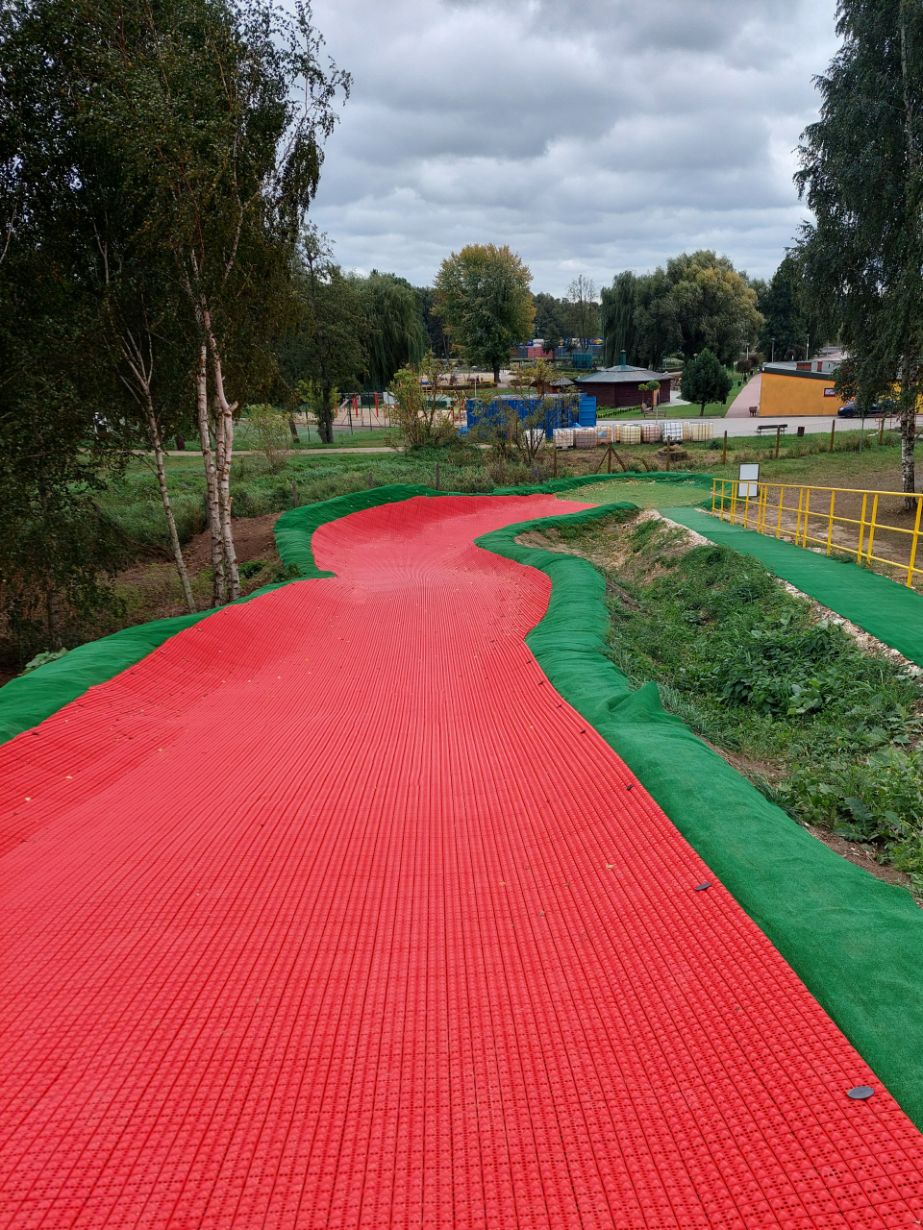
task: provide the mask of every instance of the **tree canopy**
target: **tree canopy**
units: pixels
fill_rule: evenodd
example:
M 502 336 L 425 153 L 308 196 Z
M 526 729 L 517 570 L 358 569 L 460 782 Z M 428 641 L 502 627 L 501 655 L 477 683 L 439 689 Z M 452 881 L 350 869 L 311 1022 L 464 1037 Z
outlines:
M 603 290 L 601 307 L 607 362 L 612 363 L 623 349 L 631 361 L 659 369 L 668 353 L 681 352 L 687 359 L 707 347 L 723 362 L 732 363 L 747 342 L 755 343 L 763 321 L 757 307 L 756 292 L 728 259 L 708 250 L 680 255 L 650 274 L 637 276 L 629 272 L 618 275 L 610 288 Z
M 801 167 L 795 179 L 816 220 L 803 228 L 797 252 L 813 308 L 836 329 L 849 352 L 852 377 L 858 397 L 869 402 L 888 393 L 899 380 L 902 427 L 902 482 L 904 491 L 914 490 L 915 407 L 923 390 L 923 295 L 920 288 L 923 265 L 923 7 L 906 0 L 839 0 L 836 25 L 843 44 L 818 84 L 822 100 L 819 120 L 805 130 L 799 152 Z
M 385 389 L 399 368 L 419 364 L 429 348 L 419 297 L 413 287 L 403 278 L 373 270 L 369 277 L 353 279 L 362 304 L 364 323 L 362 340 L 365 383 L 377 390 Z
M 467 246 L 443 261 L 435 282 L 435 308 L 453 344 L 470 362 L 490 366 L 496 380 L 512 345 L 530 335 L 534 319 L 534 307 L 530 290 L 531 274 L 519 257 L 506 246 L 476 245 Z
M 685 400 L 700 406 L 700 417 L 704 416 L 705 405 L 714 402 L 725 402 L 732 385 L 732 380 L 725 367 L 714 353 L 706 348 L 687 363 L 683 370 L 682 383 L 682 395 Z

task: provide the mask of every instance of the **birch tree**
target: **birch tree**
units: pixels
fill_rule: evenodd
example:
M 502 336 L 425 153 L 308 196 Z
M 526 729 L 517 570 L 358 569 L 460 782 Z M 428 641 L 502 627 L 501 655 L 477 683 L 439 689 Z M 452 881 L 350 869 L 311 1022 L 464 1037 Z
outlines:
M 289 12 L 265 0 L 172 0 L 168 4 L 122 3 L 101 54 L 107 62 L 99 103 L 108 123 L 110 140 L 125 152 L 129 180 L 146 201 L 146 233 L 155 249 L 172 252 L 177 280 L 185 299 L 190 338 L 195 350 L 195 410 L 205 474 L 216 604 L 238 597 L 240 587 L 233 533 L 230 483 L 236 418 L 243 399 L 270 377 L 270 345 L 277 302 L 283 298 L 301 225 L 320 178 L 324 141 L 335 125 L 337 97 L 348 94 L 350 79 L 331 62 L 322 62 L 323 40 L 313 26 L 310 4 L 296 3 Z
M 917 406 L 923 390 L 923 55 L 923 8 L 910 0 L 838 0 L 836 29 L 843 42 L 826 73 L 817 80 L 821 103 L 819 119 L 803 132 L 796 183 L 816 218 L 803 229 L 797 251 L 811 307 L 834 329 L 849 351 L 851 376 L 859 399 L 869 403 L 899 387 L 902 491 L 915 490 L 914 448 Z

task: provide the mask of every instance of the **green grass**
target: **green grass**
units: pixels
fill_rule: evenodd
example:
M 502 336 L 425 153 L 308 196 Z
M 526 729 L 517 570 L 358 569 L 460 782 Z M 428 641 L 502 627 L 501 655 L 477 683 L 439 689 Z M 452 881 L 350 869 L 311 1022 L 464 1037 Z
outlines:
M 434 483 L 437 463 L 443 489 L 487 492 L 495 486 L 530 482 L 534 477 L 524 465 L 494 466 L 484 452 L 461 442 L 451 448 L 388 454 L 333 454 L 310 448 L 288 454 L 279 473 L 272 474 L 262 456 L 236 456 L 232 472 L 233 509 L 238 518 L 280 512 L 287 508 L 394 482 Z M 856 432 L 836 437 L 837 451 L 829 455 L 829 434 L 788 438 L 778 461 L 773 459 L 774 442 L 763 438 L 729 440 L 728 464 L 722 467 L 720 442 L 684 444 L 688 456 L 681 468 L 727 478 L 735 475 L 740 462 L 759 461 L 768 480 L 859 487 L 892 471 L 898 483 L 898 436 L 886 433 L 884 446 L 877 446 L 877 433 L 871 433 L 867 448 L 857 453 Z M 144 459 L 133 461 L 123 476 L 113 479 L 100 501 L 137 554 L 167 545 L 155 472 Z M 206 528 L 204 482 L 200 457 L 192 454 L 168 458 L 168 478 L 181 538 L 184 543 Z M 593 472 L 603 461 L 603 451 L 572 451 L 558 455 L 558 474 Z M 614 446 L 620 458 L 639 471 L 664 468 L 656 457 L 661 445 Z M 641 488 L 641 502 L 659 504 L 694 502 L 669 485 L 662 493 Z M 589 502 L 608 502 L 612 495 L 603 484 L 580 493 Z
M 923 685 L 884 656 L 865 653 L 839 626 L 816 618 L 810 605 L 789 595 L 758 562 L 714 545 L 686 550 L 683 532 L 654 521 L 627 524 L 605 522 L 555 530 L 555 536 L 604 567 L 612 619 L 609 652 L 617 667 L 638 687 L 651 679 L 659 685 L 663 704 L 716 746 L 741 758 L 748 777 L 798 821 L 824 827 L 848 839 L 873 843 L 881 858 L 911 875 L 916 888 L 923 889 Z M 610 563 L 618 546 L 618 567 Z
M 623 420 L 643 419 L 643 412 L 640 406 L 623 409 L 613 409 L 606 407 L 598 407 L 598 418 L 602 419 Z M 664 413 L 663 417 L 667 419 L 677 419 L 700 417 L 700 407 L 696 405 L 666 405 L 661 407 Z M 729 396 L 727 403 L 706 403 L 704 418 L 725 417 L 734 395 Z
M 323 451 L 332 448 L 369 447 L 390 447 L 394 443 L 392 429 L 385 427 L 368 428 L 356 425 L 352 432 L 339 428 L 335 431 L 333 445 L 328 445 L 321 442 L 316 428 L 298 425 L 298 444 L 289 437 L 285 447 L 292 449 L 315 449 Z M 245 417 L 235 427 L 235 448 L 239 451 L 258 449 L 258 444 Z

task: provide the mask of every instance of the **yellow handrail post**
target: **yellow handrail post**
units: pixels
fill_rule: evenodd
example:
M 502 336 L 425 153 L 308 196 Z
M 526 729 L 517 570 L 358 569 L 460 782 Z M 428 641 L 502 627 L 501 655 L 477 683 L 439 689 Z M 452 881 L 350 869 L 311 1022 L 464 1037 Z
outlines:
M 861 508 L 858 545 L 856 559 L 857 563 L 861 562 L 863 551 L 865 534 L 868 493 L 864 493 Z
M 733 524 L 736 520 L 737 485 L 737 483 L 732 480 L 731 493 L 731 499 L 730 520 Z
M 836 492 L 834 489 L 831 493 L 829 512 L 828 531 L 826 553 L 829 557 L 832 549 L 832 540 L 834 520 L 834 513 Z
M 745 527 L 748 526 L 749 521 L 750 499 L 750 484 L 746 483 L 746 489 L 744 515 L 743 523 Z
M 911 546 L 907 580 L 907 585 L 912 587 L 914 572 L 916 571 L 915 564 L 919 542 L 921 522 L 921 514 L 923 514 L 923 494 L 917 497 L 917 506 Z
M 786 489 L 784 485 L 780 485 L 779 490 L 779 499 L 776 532 L 776 537 L 781 538 L 782 516 L 784 505 L 785 491 Z
M 867 561 L 871 563 L 874 539 L 877 522 L 877 516 L 879 497 L 877 492 L 873 498 L 872 512 L 867 541 L 866 556 Z
M 805 489 L 805 502 L 803 526 L 803 544 L 806 548 L 808 539 L 810 510 L 811 488 L 809 487 Z
M 802 521 L 802 515 L 805 492 L 805 488 L 798 487 L 799 496 L 798 505 L 796 513 L 796 523 L 795 530 L 794 541 L 797 545 L 800 541 Z
M 711 493 L 711 511 L 714 515 L 716 511 L 717 480 L 713 478 Z

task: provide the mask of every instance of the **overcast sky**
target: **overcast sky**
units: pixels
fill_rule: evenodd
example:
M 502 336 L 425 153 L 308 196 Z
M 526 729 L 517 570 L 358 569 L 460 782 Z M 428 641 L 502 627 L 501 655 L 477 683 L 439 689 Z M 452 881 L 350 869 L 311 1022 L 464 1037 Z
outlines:
M 533 289 L 562 295 L 578 273 L 606 285 L 619 270 L 647 271 L 681 251 L 713 247 L 751 275 L 771 276 L 804 215 L 792 183 L 798 134 L 817 114 L 812 77 L 825 69 L 835 49 L 834 0 L 584 0 L 580 5 L 544 0 L 314 0 L 314 17 L 336 62 L 354 75 L 353 93 L 330 141 L 312 218 L 333 242 L 337 260 L 345 269 L 394 271 L 416 284 L 431 284 L 442 259 L 468 242 L 507 243 L 524 258 L 533 273 Z

